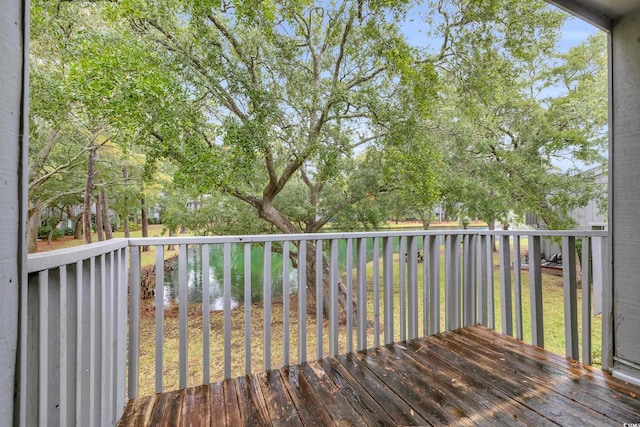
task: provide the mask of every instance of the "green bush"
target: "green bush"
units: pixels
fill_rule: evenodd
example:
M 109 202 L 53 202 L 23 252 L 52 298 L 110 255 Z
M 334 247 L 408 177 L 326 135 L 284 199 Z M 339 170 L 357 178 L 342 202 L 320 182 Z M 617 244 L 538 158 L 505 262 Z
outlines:
M 42 226 L 38 228 L 38 238 L 42 239 L 43 238 L 47 238 L 51 230 L 51 227 L 47 225 L 48 226 Z

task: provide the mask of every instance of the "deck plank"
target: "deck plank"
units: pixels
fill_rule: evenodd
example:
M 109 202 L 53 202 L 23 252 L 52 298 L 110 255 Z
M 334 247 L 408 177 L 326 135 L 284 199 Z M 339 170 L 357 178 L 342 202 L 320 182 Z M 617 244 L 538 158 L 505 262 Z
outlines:
M 210 385 L 203 385 L 185 389 L 184 401 L 182 408 L 182 426 L 189 427 L 193 427 L 206 426 L 210 425 L 211 419 L 209 393 Z
M 366 366 L 353 352 L 352 354 L 344 355 L 337 358 L 341 364 L 349 373 L 352 377 L 362 384 L 363 389 L 374 399 L 379 402 L 384 402 L 383 409 L 398 425 L 439 425 L 446 423 L 447 418 L 444 412 L 432 406 L 435 410 L 431 412 L 429 411 L 429 420 L 425 419 L 419 414 L 387 385 L 374 374 Z
M 576 405 L 569 399 L 535 383 L 528 382 L 524 383 L 520 382 L 513 371 L 509 372 L 502 369 L 502 361 L 498 360 L 482 359 L 471 349 L 461 345 L 454 340 L 448 339 L 442 336 L 434 336 L 430 343 L 431 348 L 438 348 L 437 356 L 449 361 L 473 374 L 484 382 L 502 390 L 513 399 L 527 405 L 549 419 L 561 425 L 586 425 L 600 426 L 609 424 L 611 420 L 594 411 L 588 411 Z
M 244 421 L 245 425 L 256 426 L 265 426 L 271 424 L 268 410 L 259 385 L 258 380 L 250 376 L 236 378 L 236 391 L 238 395 L 238 400 L 241 414 Z
M 224 401 L 224 397 L 223 382 L 217 382 L 209 385 L 209 395 L 210 417 L 210 425 L 225 425 L 226 421 L 226 414 Z
M 433 383 L 432 379 L 420 372 L 408 362 L 406 357 L 401 358 L 391 354 L 388 350 L 383 347 L 364 353 L 358 353 L 358 357 L 365 367 L 369 369 L 382 381 L 394 390 L 402 390 L 402 397 L 411 407 L 415 412 L 419 413 L 428 420 L 435 415 L 441 418 L 438 420 L 448 424 L 467 426 L 475 424 L 461 405 L 459 405 L 441 385 Z
M 236 382 L 232 379 L 228 379 L 223 382 L 222 385 L 224 400 L 224 407 L 226 426 L 234 426 L 243 425 L 244 423 L 242 418 L 236 390 Z
M 359 414 L 365 419 L 371 419 L 371 425 L 392 425 L 396 422 L 387 414 L 378 401 L 373 398 L 353 376 L 336 360 L 332 358 L 326 358 L 319 361 L 325 371 L 330 377 L 334 383 L 350 401 L 350 403 Z
M 278 426 L 286 426 L 297 427 L 302 426 L 302 422 L 290 397 L 282 381 L 282 378 L 278 370 L 274 370 L 257 374 L 259 381 L 273 425 Z
M 411 341 L 311 362 L 183 390 L 128 401 L 119 426 L 273 425 L 277 426 L 394 425 L 442 425 L 446 424 L 495 426 L 618 425 L 640 421 L 640 388 L 624 382 L 598 370 L 480 326 L 473 326 Z
M 407 352 L 403 346 L 386 346 L 380 350 L 388 359 L 395 357 L 402 361 L 401 369 L 405 372 L 395 371 L 399 375 L 417 378 L 423 389 L 417 391 L 432 400 L 445 394 L 453 410 L 474 422 L 483 425 L 500 427 L 506 425 L 527 425 L 526 420 L 540 424 L 539 419 L 533 411 L 529 414 L 522 410 L 521 406 L 513 404 L 503 393 L 492 393 L 483 383 L 464 376 L 460 372 L 449 365 L 438 363 L 438 359 L 434 357 L 427 359 L 429 363 L 419 363 L 425 361 L 414 354 L 413 350 Z M 496 411 L 496 407 L 502 407 L 502 410 Z
M 628 405 L 638 405 L 634 407 L 640 412 L 640 402 L 637 398 L 639 388 L 614 378 L 609 374 L 591 366 L 585 365 L 557 354 L 545 350 L 539 347 L 529 345 L 513 338 L 496 333 L 486 328 L 475 328 L 468 331 L 475 336 L 483 339 L 482 344 L 493 342 L 501 347 L 501 351 L 515 352 L 527 358 L 542 362 L 549 366 L 554 366 L 571 374 L 571 378 L 587 383 L 590 388 L 596 387 L 607 393 L 614 393 L 617 399 L 624 401 Z M 460 330 L 459 334 L 466 334 L 466 330 Z
M 184 400 L 185 390 L 181 389 L 167 393 L 160 394 L 156 402 L 150 421 L 150 425 L 161 427 L 179 426 L 182 418 L 182 407 Z
M 603 414 L 614 419 L 635 419 L 640 411 L 640 401 L 632 399 L 628 396 L 619 394 L 614 390 L 594 384 L 594 382 L 583 379 L 581 373 L 576 368 L 562 369 L 553 364 L 527 358 L 519 351 L 506 350 L 473 334 L 466 334 L 461 332 L 449 336 L 465 345 L 474 348 L 476 352 L 486 358 L 501 360 L 504 364 L 504 368 L 514 372 L 524 380 L 534 382 L 543 387 L 552 387 L 553 391 Z M 621 400 L 626 403 L 627 407 L 620 407 Z
M 149 423 L 158 395 L 153 395 L 149 396 L 146 396 L 133 400 L 128 403 L 122 416 L 119 422 L 119 426 L 124 427 L 128 427 L 145 426 Z
M 298 413 L 303 425 L 331 425 L 332 421 L 331 417 L 324 406 L 322 400 L 320 400 L 312 390 L 304 374 L 299 366 L 290 366 L 279 370 L 285 386 Z
M 370 425 L 372 420 L 363 418 L 349 403 L 348 399 L 342 393 L 338 387 L 330 379 L 322 367 L 316 362 L 310 362 L 301 365 L 303 372 L 317 396 L 321 396 L 325 406 L 335 425 L 353 425 L 357 426 L 364 425 Z

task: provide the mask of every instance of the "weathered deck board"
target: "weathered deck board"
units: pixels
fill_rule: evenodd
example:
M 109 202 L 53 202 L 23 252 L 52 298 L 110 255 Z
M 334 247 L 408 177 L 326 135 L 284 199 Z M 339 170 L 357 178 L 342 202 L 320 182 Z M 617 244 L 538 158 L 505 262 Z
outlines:
M 622 382 L 601 371 L 481 327 L 475 326 L 366 351 L 283 368 L 213 384 L 129 401 L 119 426 L 171 425 L 176 426 L 220 425 L 284 425 L 288 426 L 335 425 L 530 425 L 543 426 L 566 425 L 617 425 L 640 422 L 640 388 Z

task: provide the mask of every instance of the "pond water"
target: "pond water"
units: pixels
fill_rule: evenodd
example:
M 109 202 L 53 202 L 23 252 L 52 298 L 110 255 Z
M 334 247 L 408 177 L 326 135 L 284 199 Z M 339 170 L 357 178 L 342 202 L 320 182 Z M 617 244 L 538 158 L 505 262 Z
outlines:
M 209 277 L 210 311 L 223 310 L 223 244 L 211 244 L 209 248 Z M 202 303 L 202 251 L 201 246 L 189 246 L 187 253 L 188 274 L 187 291 L 188 303 Z M 231 248 L 231 284 L 232 308 L 236 308 L 244 302 L 244 244 L 233 244 Z M 262 300 L 263 295 L 263 262 L 264 254 L 262 245 L 253 245 L 251 251 L 251 302 L 258 302 Z M 272 252 L 271 259 L 271 281 L 272 297 L 281 297 L 283 291 L 282 254 Z M 171 305 L 178 302 L 178 267 L 170 273 L 165 275 L 164 294 L 165 305 Z M 340 239 L 338 246 L 339 270 L 344 275 L 346 264 L 346 239 Z M 297 278 L 297 270 L 290 266 L 289 271 L 289 279 L 290 293 L 296 292 L 298 287 Z M 367 238 L 367 262 L 373 260 L 373 238 Z M 399 238 L 393 238 L 393 245 L 394 254 L 399 251 Z M 326 241 L 322 251 L 328 256 L 329 247 Z M 354 243 L 353 248 L 353 262 L 355 268 L 356 256 L 356 247 Z M 422 247 L 422 238 L 418 237 L 417 247 Z M 295 247 L 291 244 L 291 252 L 296 251 Z M 380 245 L 380 256 L 382 256 L 382 245 Z M 445 243 L 443 236 L 441 244 Z

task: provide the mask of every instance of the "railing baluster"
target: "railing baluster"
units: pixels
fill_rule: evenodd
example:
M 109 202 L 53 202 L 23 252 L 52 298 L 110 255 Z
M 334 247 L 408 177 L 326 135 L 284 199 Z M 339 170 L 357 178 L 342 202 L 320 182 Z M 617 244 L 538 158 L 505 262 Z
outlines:
M 563 272 L 563 278 L 565 325 L 565 336 L 566 356 L 575 360 L 579 360 L 578 337 L 577 306 L 576 262 L 575 253 L 575 237 L 568 237 L 564 236 L 562 240 Z
M 109 400 L 111 407 L 109 412 L 110 422 L 116 417 L 120 409 L 117 405 L 117 393 L 116 393 L 118 370 L 118 318 L 117 320 L 118 310 L 117 306 L 118 302 L 117 296 L 119 280 L 119 266 L 118 251 L 112 251 L 110 254 L 110 285 L 109 289 L 110 307 L 110 334 L 109 351 L 111 352 L 110 363 L 110 367 L 111 371 L 110 380 Z
M 494 273 L 494 262 L 493 258 L 494 244 L 495 237 L 489 234 L 486 248 L 487 260 L 487 287 L 488 309 L 488 328 L 495 330 L 495 296 Z
M 520 236 L 516 235 L 513 238 L 513 261 L 515 300 L 516 330 L 516 337 L 521 340 L 523 339 L 522 304 L 521 268 L 520 251 Z
M 459 328 L 461 319 L 461 304 L 460 257 L 460 235 L 447 235 L 445 239 L 445 329 L 450 330 Z
M 500 240 L 499 254 L 500 256 L 500 281 L 502 333 L 508 335 L 513 336 L 512 296 L 511 283 L 510 247 L 510 237 L 507 235 L 501 235 Z
M 263 324 L 264 346 L 263 350 L 264 366 L 264 370 L 267 371 L 271 369 L 271 333 L 272 313 L 271 301 L 272 263 L 272 255 L 271 242 L 265 242 L 264 249 L 264 255 L 263 288 Z
M 582 270 L 582 278 L 581 282 L 582 292 L 582 361 L 584 364 L 591 365 L 591 333 L 592 329 L 591 322 L 591 246 L 589 237 L 582 237 L 582 258 L 581 262 Z
M 75 397 L 76 402 L 75 405 L 76 409 L 75 416 L 75 425 L 81 425 L 83 409 L 82 402 L 83 394 L 83 371 L 82 366 L 84 342 L 83 335 L 83 329 L 85 322 L 83 315 L 84 300 L 83 289 L 83 261 L 76 261 L 76 317 L 77 321 L 76 330 L 76 363 L 75 368 L 76 372 Z
M 477 310 L 478 300 L 478 256 L 480 244 L 480 237 L 477 233 L 470 236 L 470 262 L 471 284 L 470 282 L 471 295 L 470 299 L 471 305 L 470 309 L 471 323 L 472 325 L 478 322 Z
M 306 273 L 307 263 L 307 240 L 303 240 L 299 242 L 298 253 L 298 362 L 301 363 L 307 361 L 307 342 L 306 338 L 307 330 L 307 300 L 306 293 L 307 277 Z
M 374 346 L 380 346 L 380 283 L 379 278 L 380 246 L 379 237 L 373 237 L 373 282 L 374 306 L 373 310 L 374 320 Z
M 418 330 L 418 302 L 417 279 L 418 254 L 417 243 L 418 237 L 410 236 L 408 239 L 408 261 L 407 265 L 408 273 L 407 277 L 408 288 L 408 338 L 413 339 L 417 338 Z
M 357 239 L 357 313 L 358 317 L 357 324 L 357 351 L 364 350 L 368 347 L 367 346 L 367 293 L 366 266 L 366 238 Z
M 422 267 L 423 276 L 422 285 L 422 301 L 423 307 L 422 312 L 423 328 L 422 335 L 425 336 L 429 335 L 430 324 L 429 293 L 430 289 L 429 284 L 429 276 L 430 272 L 428 268 L 429 256 L 429 236 L 423 236 L 422 247 L 423 258 Z
M 346 241 L 346 272 L 345 277 L 347 294 L 346 297 L 346 333 L 347 337 L 346 348 L 347 352 L 353 352 L 353 274 L 353 240 L 349 237 Z
M 339 278 L 338 273 L 338 239 L 332 239 L 330 243 L 330 292 L 329 335 L 329 350 L 331 356 L 338 356 L 338 282 Z
M 252 370 L 252 358 L 251 343 L 252 319 L 251 308 L 252 304 L 251 267 L 251 243 L 244 243 L 244 256 L 243 260 L 244 264 L 244 312 L 245 320 L 244 318 L 245 334 L 245 375 L 251 374 Z
M 384 328 L 384 343 L 389 344 L 394 342 L 393 305 L 394 286 L 393 277 L 393 238 L 389 237 L 383 237 L 383 282 Z
M 125 383 L 127 364 L 126 356 L 127 352 L 127 339 L 126 330 L 128 321 L 127 317 L 128 287 L 128 273 L 129 267 L 128 256 L 129 252 L 127 247 L 119 250 L 118 263 L 119 268 L 118 291 L 117 297 L 118 299 L 118 334 L 117 346 L 118 358 L 118 380 L 116 390 L 116 408 L 124 408 L 126 400 L 125 387 Z M 76 283 L 81 284 L 81 278 Z
M 210 331 L 211 327 L 210 318 L 210 248 L 208 244 L 203 244 L 201 247 L 201 256 L 202 262 L 201 266 L 202 288 L 202 299 L 201 303 L 202 307 L 202 328 L 203 350 L 203 384 L 208 384 L 211 382 L 210 377 Z
M 322 359 L 323 355 L 323 267 L 322 240 L 316 240 L 316 261 L 315 266 L 316 276 L 315 280 L 316 286 L 316 334 L 317 338 L 316 345 L 316 359 Z
M 473 285 L 472 278 L 473 280 L 472 266 L 473 268 L 472 259 L 472 236 L 466 233 L 463 238 L 463 289 L 462 302 L 463 326 L 468 326 L 474 324 L 473 311 Z
M 453 257 L 454 259 L 453 250 L 453 235 L 446 235 L 445 238 L 445 314 L 445 330 L 448 331 L 452 329 L 454 324 L 455 300 L 455 275 L 453 271 L 455 267 Z
M 227 379 L 231 378 L 231 243 L 223 243 L 223 295 L 224 301 L 223 303 L 224 317 L 224 378 Z
M 440 290 L 441 286 L 440 275 L 440 242 L 441 238 L 440 234 L 435 236 L 428 236 L 429 246 L 428 256 L 429 270 L 429 281 L 428 285 L 430 318 L 429 325 L 429 335 L 439 333 L 440 331 Z
M 480 241 L 479 256 L 479 263 L 478 300 L 478 321 L 481 325 L 486 326 L 488 325 L 488 302 L 487 298 L 488 290 L 488 260 L 487 247 L 489 244 L 491 237 L 485 234 L 479 236 Z
M 406 281 L 406 264 L 407 262 L 406 237 L 401 236 L 399 240 L 399 253 L 398 257 L 399 273 L 399 311 L 400 341 L 406 341 L 407 308 Z
M 60 425 L 64 426 L 68 424 L 67 412 L 68 382 L 67 384 L 68 374 L 68 357 L 67 352 L 69 348 L 68 338 L 67 334 L 68 330 L 68 299 L 67 272 L 66 264 L 59 267 L 60 287 L 60 303 L 59 307 L 60 315 L 60 374 L 59 403 L 60 407 L 59 418 Z
M 49 309 L 49 295 L 48 270 L 44 270 L 39 273 L 38 287 L 39 295 L 38 305 L 39 315 L 39 323 L 38 327 L 39 339 L 39 362 L 38 366 L 39 370 L 38 393 L 39 404 L 38 408 L 39 418 L 39 425 L 46 426 L 48 418 L 48 411 L 49 373 L 48 369 L 49 341 L 48 323 Z
M 188 300 L 187 302 L 188 294 L 187 290 L 188 278 L 188 248 L 186 244 L 181 244 L 179 247 L 179 288 L 178 294 L 179 302 L 178 312 L 179 312 L 178 320 L 179 326 L 179 388 L 187 388 L 188 379 L 187 377 L 188 371 L 187 367 L 188 359 L 188 334 L 187 329 L 188 321 L 187 316 Z
M 99 409 L 96 414 L 96 417 L 102 425 L 105 421 L 106 415 L 105 411 L 107 405 L 105 404 L 107 389 L 107 382 L 104 375 L 107 368 L 107 332 L 105 314 L 107 313 L 106 298 L 107 298 L 106 291 L 107 284 L 106 281 L 106 253 L 100 256 L 100 276 L 99 290 L 98 294 L 100 299 L 98 306 L 100 311 L 97 317 L 98 325 L 97 329 L 100 335 L 99 346 L 98 352 L 100 365 L 97 369 L 98 380 L 99 382 L 97 400 Z
M 541 261 L 541 238 L 538 236 L 528 236 L 529 242 L 528 259 L 530 283 L 530 300 L 531 322 L 532 343 L 537 346 L 544 348 L 543 308 L 542 299 L 542 284 Z
M 162 393 L 163 389 L 163 345 L 164 331 L 163 327 L 164 319 L 164 311 L 163 307 L 164 303 L 164 245 L 155 246 L 156 252 L 155 281 L 155 369 L 155 393 Z
M 283 263 L 282 269 L 283 297 L 283 362 L 284 366 L 288 366 L 290 363 L 290 358 L 289 354 L 290 348 L 290 294 L 289 290 L 290 286 L 289 281 L 289 265 L 290 261 L 289 259 L 290 245 L 288 240 L 283 243 L 283 253 L 282 257 Z
M 102 313 L 99 309 L 101 306 L 100 290 L 96 282 L 97 271 L 96 266 L 96 258 L 92 257 L 90 263 L 90 284 L 91 306 L 90 323 L 91 345 L 90 368 L 90 398 L 89 411 L 92 416 L 91 422 L 96 425 L 100 425 L 100 411 L 96 408 L 100 408 L 101 397 L 100 392 L 101 379 L 99 375 L 101 368 L 99 364 L 101 357 L 101 338 L 102 334 L 101 325 L 101 317 Z
M 140 319 L 140 247 L 132 247 L 130 253 L 130 273 L 131 277 L 130 284 L 130 302 L 129 325 L 129 362 L 128 399 L 136 399 L 138 395 L 139 373 L 139 360 L 140 356 L 139 343 Z

